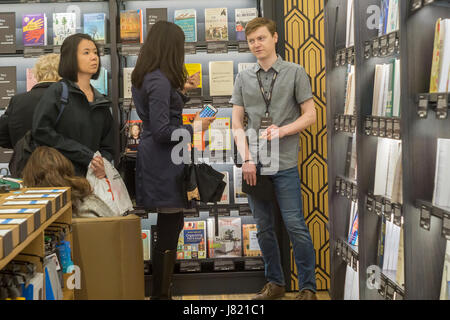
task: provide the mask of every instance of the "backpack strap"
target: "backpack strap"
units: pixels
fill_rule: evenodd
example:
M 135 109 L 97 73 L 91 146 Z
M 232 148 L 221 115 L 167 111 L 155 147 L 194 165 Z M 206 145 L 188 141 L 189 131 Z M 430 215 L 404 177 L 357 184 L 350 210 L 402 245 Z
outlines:
M 58 123 L 61 116 L 64 110 L 64 109 L 68 102 L 68 88 L 67 84 L 63 81 L 60 81 L 60 82 L 62 86 L 62 92 L 60 100 L 61 102 L 60 110 L 56 120 L 55 126 Z

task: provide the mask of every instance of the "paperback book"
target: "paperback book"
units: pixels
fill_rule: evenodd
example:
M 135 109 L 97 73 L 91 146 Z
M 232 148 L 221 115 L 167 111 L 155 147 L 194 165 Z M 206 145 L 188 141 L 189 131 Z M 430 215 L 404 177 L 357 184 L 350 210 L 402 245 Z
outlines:
M 256 8 L 238 8 L 235 10 L 236 32 L 236 37 L 237 41 L 246 41 L 245 29 L 248 22 L 252 20 L 258 16 L 258 13 Z
M 205 37 L 206 41 L 228 41 L 228 19 L 227 8 L 205 8 Z
M 71 35 L 76 33 L 76 13 L 53 13 L 53 45 L 61 45 L 67 37 Z
M 174 23 L 181 27 L 184 32 L 185 36 L 185 42 L 197 42 L 197 15 L 195 9 L 184 9 L 180 10 L 175 10 Z
M 89 34 L 95 42 L 102 44 L 106 44 L 106 29 L 107 25 L 106 20 L 106 13 L 88 13 L 84 15 L 84 33 Z
M 27 14 L 23 15 L 22 20 L 23 42 L 24 46 L 42 46 L 47 45 L 47 20 L 46 16 L 43 12 L 42 14 Z

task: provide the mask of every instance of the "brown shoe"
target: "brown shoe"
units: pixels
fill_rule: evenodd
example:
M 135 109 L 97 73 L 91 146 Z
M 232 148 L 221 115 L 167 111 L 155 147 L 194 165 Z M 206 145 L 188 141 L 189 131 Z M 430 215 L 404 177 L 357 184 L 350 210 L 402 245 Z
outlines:
M 315 292 L 314 292 L 310 290 L 306 289 L 301 291 L 300 291 L 298 295 L 296 296 L 296 300 L 317 300 L 317 296 L 316 296 Z
M 274 283 L 270 282 L 268 282 L 263 288 L 256 296 L 251 299 L 254 300 L 273 300 L 282 298 L 285 294 L 285 288 L 284 286 L 280 286 Z

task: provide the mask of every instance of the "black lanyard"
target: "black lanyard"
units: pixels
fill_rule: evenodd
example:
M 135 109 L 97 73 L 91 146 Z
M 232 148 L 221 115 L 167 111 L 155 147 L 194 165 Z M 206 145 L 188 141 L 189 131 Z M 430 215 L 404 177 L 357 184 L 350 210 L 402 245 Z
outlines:
M 263 98 L 266 104 L 266 117 L 270 116 L 269 115 L 269 108 L 272 98 L 272 94 L 274 86 L 275 81 L 277 77 L 277 73 L 275 70 L 274 73 L 273 78 L 271 84 L 271 85 L 268 96 L 265 95 L 265 91 L 263 86 L 259 70 L 257 73 L 256 73 Z

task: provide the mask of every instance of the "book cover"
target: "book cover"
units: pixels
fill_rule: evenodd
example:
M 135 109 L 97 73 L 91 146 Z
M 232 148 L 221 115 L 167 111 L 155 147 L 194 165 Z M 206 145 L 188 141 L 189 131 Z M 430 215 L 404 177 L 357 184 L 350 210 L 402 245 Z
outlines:
M 244 204 L 248 203 L 247 195 L 242 191 L 242 168 L 239 168 L 235 166 L 233 166 L 233 171 L 234 191 L 234 203 L 237 204 Z
M 188 75 L 191 76 L 197 73 L 199 73 L 200 78 L 200 82 L 197 88 L 188 91 L 188 96 L 202 96 L 203 92 L 202 91 L 202 64 L 200 63 L 186 63 L 185 65 Z
M 346 28 L 346 46 L 347 48 L 353 46 L 354 44 L 354 1 L 352 0 L 348 0 L 347 3 L 347 7 Z
M 16 53 L 16 29 L 15 12 L 4 12 L 0 14 L 0 53 Z
M 441 32 L 440 59 L 439 82 L 438 88 L 438 92 L 448 92 L 448 83 L 450 67 L 450 19 L 446 19 L 441 21 Z
M 24 46 L 42 46 L 47 45 L 47 19 L 45 14 L 24 14 L 22 20 L 23 42 Z
M 440 32 L 441 28 L 441 23 L 442 19 L 440 18 L 436 21 L 433 50 L 432 63 L 430 82 L 430 88 L 429 92 L 432 93 L 438 92 L 439 79 L 440 55 L 441 36 Z
M 257 235 L 257 229 L 256 224 L 243 224 L 242 227 L 243 249 L 243 255 L 249 257 L 262 256 L 261 250 L 258 242 Z
M 256 63 L 238 63 L 238 71 L 240 74 L 240 72 L 254 67 L 258 64 Z
M 214 258 L 215 256 L 215 246 L 214 242 L 215 238 L 215 219 L 213 218 L 208 218 L 207 221 L 207 242 L 208 258 Z
M 154 24 L 159 21 L 167 21 L 168 19 L 168 15 L 167 8 L 146 8 L 146 12 L 147 30 L 147 34 L 151 29 Z
M 76 13 L 53 13 L 53 45 L 62 45 L 63 41 L 69 36 L 76 33 Z
M 231 150 L 231 117 L 221 117 L 223 118 L 218 118 L 213 122 L 211 124 L 209 128 L 209 146 L 210 150 Z
M 228 41 L 228 17 L 227 8 L 205 8 L 205 37 L 206 41 Z
M 177 251 L 177 259 L 206 259 L 207 250 L 206 247 L 206 221 L 184 221 L 184 227 L 180 234 L 178 242 Z
M 131 99 L 132 97 L 131 86 L 132 88 L 131 76 L 132 72 L 134 69 L 134 67 L 127 67 L 123 68 L 123 98 L 127 99 Z
M 37 80 L 36 80 L 34 75 L 33 70 L 32 68 L 27 68 L 26 71 L 26 87 L 27 92 L 31 90 L 33 87 L 33 86 L 37 84 Z
M 129 10 L 120 12 L 120 38 L 122 43 L 143 43 L 143 28 L 142 21 L 143 23 L 142 10 Z
M 138 145 L 139 145 L 142 132 L 142 120 L 128 120 L 126 126 L 126 132 L 127 140 L 126 153 L 133 153 L 137 152 Z
M 233 61 L 209 61 L 209 78 L 210 92 L 210 96 L 231 96 L 233 91 L 234 80 L 233 65 Z
M 448 159 L 450 159 L 450 139 L 439 138 L 437 141 L 434 183 L 434 188 L 432 202 L 434 206 L 442 207 L 447 210 L 450 210 L 450 187 L 448 181 L 450 181 L 450 169 L 448 165 Z
M 393 102 L 393 109 L 392 113 L 393 117 L 400 117 L 400 112 L 401 108 L 400 104 L 401 88 L 400 76 L 401 78 L 400 65 L 401 67 L 400 59 L 395 59 L 395 65 L 394 69 L 395 73 L 394 75 Z
M 105 68 L 101 67 L 101 69 L 99 73 L 99 76 L 97 80 L 91 79 L 90 82 L 93 87 L 98 90 L 101 94 L 106 95 L 108 95 L 108 80 L 107 71 Z
M 106 30 L 107 26 L 106 19 L 106 13 L 85 13 L 84 16 L 84 33 L 89 34 L 95 42 L 102 44 L 106 44 Z
M 392 117 L 393 115 L 393 101 L 394 95 L 395 75 L 395 68 L 396 64 L 395 63 L 395 59 L 392 59 L 389 63 L 390 67 L 389 68 L 388 81 L 389 79 L 388 85 L 385 115 L 387 117 Z
M 389 4 L 388 13 L 386 32 L 388 34 L 394 31 L 398 30 L 399 14 L 399 5 L 398 0 L 390 0 Z
M 258 13 L 256 8 L 237 8 L 235 10 L 236 32 L 236 37 L 237 41 L 246 41 L 245 29 L 248 22 L 257 17 L 258 17 Z
M 193 136 L 193 147 L 197 149 L 198 150 L 205 150 L 205 139 L 204 137 L 205 133 L 204 131 L 202 132 L 195 132 Z M 183 124 L 189 124 L 193 122 L 195 117 L 195 116 L 194 112 L 190 114 L 182 114 Z
M 149 230 L 143 229 L 141 234 L 143 243 L 143 253 L 144 261 L 147 261 L 151 259 L 151 231 Z
M 242 256 L 242 241 L 241 222 L 241 218 L 227 217 L 220 217 L 219 220 L 219 229 L 218 236 L 214 240 L 214 257 L 238 257 Z
M 358 246 L 358 220 L 359 222 L 358 215 L 358 206 L 357 202 L 352 202 L 351 213 L 351 217 L 350 221 L 351 221 L 348 238 L 348 243 L 353 246 Z
M 16 66 L 10 66 L 6 67 L 0 67 L 0 109 L 4 109 L 8 107 L 10 100 L 16 93 L 17 89 L 16 84 L 17 84 L 16 71 Z
M 181 27 L 184 32 L 185 36 L 185 42 L 197 42 L 197 15 L 195 9 L 183 9 L 181 10 L 175 10 L 174 17 L 174 23 Z

